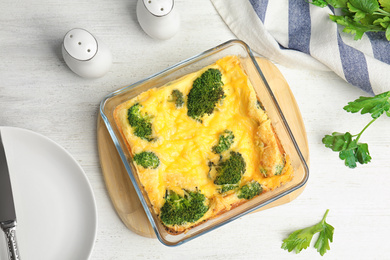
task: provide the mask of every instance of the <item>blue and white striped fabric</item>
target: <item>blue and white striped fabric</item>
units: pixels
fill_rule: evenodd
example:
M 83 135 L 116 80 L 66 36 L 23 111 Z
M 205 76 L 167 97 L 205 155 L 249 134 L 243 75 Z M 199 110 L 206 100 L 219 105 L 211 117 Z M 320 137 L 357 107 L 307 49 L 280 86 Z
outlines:
M 297 67 L 320 70 L 331 70 L 351 84 L 358 87 L 371 94 L 377 94 L 390 90 L 390 44 L 382 33 L 366 33 L 360 41 L 353 40 L 353 35 L 341 33 L 342 29 L 329 19 L 329 15 L 334 13 L 329 7 L 321 8 L 312 5 L 303 0 L 211 0 L 218 12 L 235 35 L 249 45 L 253 51 L 277 63 L 290 67 Z

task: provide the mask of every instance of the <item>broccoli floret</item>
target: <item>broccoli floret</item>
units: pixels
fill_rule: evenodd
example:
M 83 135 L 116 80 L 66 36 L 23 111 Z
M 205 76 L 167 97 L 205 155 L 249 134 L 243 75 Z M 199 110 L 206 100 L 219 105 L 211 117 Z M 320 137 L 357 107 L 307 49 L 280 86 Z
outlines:
M 128 119 L 129 123 L 132 127 L 135 135 L 150 142 L 151 141 L 155 139 L 151 137 L 152 133 L 152 130 L 151 117 L 146 114 L 147 115 L 142 115 L 139 108 L 143 106 L 138 103 L 137 103 L 128 109 Z
M 234 135 L 232 131 L 228 130 L 225 130 L 219 137 L 219 141 L 217 145 L 212 147 L 212 151 L 217 154 L 219 154 L 229 149 L 233 143 L 234 139 Z
M 184 190 L 184 196 L 181 196 L 171 190 L 167 190 L 165 197 L 165 202 L 161 209 L 160 217 L 162 222 L 167 225 L 181 225 L 187 223 L 192 223 L 198 220 L 208 211 L 209 207 L 206 203 L 206 198 L 203 194 L 198 191 L 194 192 Z
M 244 159 L 240 153 L 231 151 L 230 153 L 230 157 L 224 161 L 221 161 L 216 167 L 217 174 L 214 183 L 218 185 L 233 184 L 237 184 L 240 180 L 246 169 L 246 164 Z
M 133 158 L 135 162 L 145 168 L 150 168 L 155 169 L 159 166 L 160 162 L 159 158 L 154 154 L 156 153 L 143 151 L 144 152 L 142 152 L 135 154 Z
M 268 176 L 268 172 L 267 169 L 266 169 L 262 167 L 260 168 L 260 172 L 264 175 L 262 176 L 267 177 Z
M 284 163 L 282 164 L 277 164 L 275 167 L 275 175 L 280 175 L 281 174 L 284 167 Z
M 224 185 L 220 185 L 222 186 L 218 189 L 219 193 L 225 193 L 231 190 L 233 190 L 237 188 L 238 188 L 238 184 L 226 184 Z
M 262 192 L 262 189 L 261 184 L 260 184 L 256 181 L 252 181 L 243 186 L 238 190 L 237 195 L 238 198 L 243 199 L 249 200 L 258 195 Z
M 218 69 L 214 69 L 210 68 L 194 81 L 191 89 L 188 95 L 187 104 L 188 111 L 187 114 L 190 117 L 198 121 L 202 122 L 201 118 L 207 113 L 209 115 L 213 112 L 217 102 L 224 97 L 224 91 L 222 87 L 223 86 L 222 77 L 222 73 Z
M 183 106 L 184 102 L 184 98 L 183 93 L 176 89 L 174 89 L 171 94 L 169 101 L 171 102 L 175 102 L 175 104 L 176 108 L 181 108 Z
M 281 175 L 283 171 L 283 169 L 285 165 L 285 161 L 283 159 L 283 161 L 274 165 L 274 171 L 273 175 Z M 264 177 L 272 176 L 272 169 L 268 169 L 270 170 L 270 174 L 269 171 L 265 168 L 261 167 L 260 170 Z

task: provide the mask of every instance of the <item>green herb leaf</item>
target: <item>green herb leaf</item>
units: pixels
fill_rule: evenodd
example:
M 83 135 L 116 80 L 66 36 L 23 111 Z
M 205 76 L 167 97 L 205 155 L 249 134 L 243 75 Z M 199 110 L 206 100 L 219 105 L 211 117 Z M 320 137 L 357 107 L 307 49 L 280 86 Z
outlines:
M 354 15 L 354 19 L 353 19 L 354 21 L 358 22 L 365 17 L 367 13 L 364 11 L 363 11 L 358 8 L 357 8 L 350 3 L 347 3 L 348 10 L 353 13 L 355 13 Z
M 344 133 L 333 132 L 332 135 L 325 135 L 322 141 L 325 146 L 336 152 L 339 152 L 339 158 L 345 161 L 345 165 L 351 168 L 355 168 L 358 162 L 361 164 L 366 164 L 372 160 L 368 149 L 368 144 L 358 142 L 361 136 L 366 129 L 384 113 L 390 117 L 390 91 L 372 97 L 360 97 L 354 101 L 348 103 L 348 105 L 342 108 L 348 112 L 355 113 L 360 112 L 363 114 L 370 113 L 373 119 L 366 125 L 360 133 L 356 135 L 352 135 L 348 132 Z
M 344 134 L 335 132 L 330 135 L 326 135 L 322 140 L 326 147 L 330 148 L 334 151 L 339 152 L 339 158 L 345 161 L 345 165 L 351 168 L 354 168 L 358 165 L 355 163 L 365 164 L 371 161 L 371 157 L 368 148 L 368 144 L 364 143 L 357 143 L 358 138 L 352 140 L 352 135 L 348 132 Z M 362 131 L 358 136 L 361 135 Z
M 314 247 L 318 249 L 317 250 L 321 255 L 322 256 L 327 252 L 325 251 L 330 250 L 330 243 L 328 242 L 333 242 L 334 227 L 324 222 L 323 230 L 320 233 L 317 241 L 316 242 Z
M 389 12 L 390 12 L 390 0 L 379 0 L 379 2 L 384 11 Z
M 333 7 L 336 8 L 346 8 L 347 6 L 347 4 L 348 0 L 327 0 L 327 3 Z
M 368 31 L 376 31 L 376 27 L 375 29 L 364 26 L 358 22 L 355 21 L 351 18 L 347 16 L 338 16 L 330 15 L 330 19 L 340 25 L 345 26 L 343 30 L 343 32 L 353 34 L 355 35 L 354 39 L 357 40 L 361 39 L 364 33 Z
M 355 156 L 354 149 L 350 149 L 348 150 L 340 151 L 339 156 L 339 158 L 345 161 L 345 165 L 349 167 L 350 168 L 355 168 L 357 166 L 356 163 L 357 162 Z
M 358 162 L 362 164 L 365 164 L 371 161 L 371 158 L 369 154 L 368 147 L 367 143 L 357 143 L 357 139 L 352 139 L 352 135 L 348 132 L 344 134 L 335 132 L 331 135 L 327 135 L 323 138 L 322 142 L 324 143 L 326 147 L 330 148 L 334 151 L 339 152 L 339 158 L 345 161 L 345 165 L 351 168 L 355 168 L 357 165 L 356 163 Z
M 341 9 L 343 15 L 329 15 L 330 19 L 340 25 L 344 26 L 343 32 L 353 34 L 355 40 L 359 40 L 367 32 L 386 32 L 386 39 L 390 41 L 390 23 L 386 20 L 390 18 L 390 0 L 382 0 L 378 2 L 377 0 L 312 0 L 308 3 L 321 7 L 329 5 L 336 9 Z
M 317 224 L 313 226 L 302 229 L 295 231 L 288 236 L 285 240 L 284 238 L 283 243 L 281 248 L 289 251 L 290 252 L 294 250 L 297 253 L 301 252 L 302 249 L 305 249 L 310 246 L 311 241 L 314 234 L 320 232 L 319 236 L 314 246 L 321 255 L 325 254 L 327 250 L 330 250 L 329 242 L 333 242 L 334 228 L 325 221 L 329 210 L 327 210 L 322 220 Z
M 365 26 L 369 27 L 371 31 L 375 31 L 373 30 L 379 31 L 383 31 L 383 27 L 379 28 L 380 24 L 374 22 L 377 20 L 383 18 L 383 16 L 375 14 L 371 15 L 372 14 L 368 14 L 361 20 L 360 21 L 360 25 L 361 23 L 364 27 Z
M 372 97 L 361 97 L 357 99 L 354 101 L 348 103 L 348 105 L 343 108 L 345 110 L 352 113 L 356 113 L 360 111 L 361 109 L 361 114 L 371 113 L 372 118 L 377 118 L 385 112 L 389 111 L 390 107 L 390 91 L 389 91 Z
M 327 6 L 328 5 L 326 1 L 322 0 L 314 0 L 310 2 L 312 4 L 316 6 L 323 7 Z
M 389 26 L 390 21 L 390 17 L 387 17 L 387 16 L 383 18 L 379 18 L 374 21 L 373 20 L 373 24 L 378 25 L 378 24 L 382 26 L 384 28 L 388 28 Z
M 303 249 L 305 249 L 310 246 L 310 243 L 312 238 L 315 233 L 319 232 L 319 231 L 316 226 L 312 227 L 311 227 L 295 231 L 295 232 L 291 233 L 287 239 L 283 240 L 282 249 L 288 250 L 290 253 L 293 249 L 297 253 L 298 253 Z
M 338 151 L 337 152 L 349 149 L 353 149 L 357 147 L 356 143 L 352 141 L 352 136 L 349 132 L 345 133 L 343 133 L 333 132 L 332 135 L 326 135 L 322 140 L 326 147 L 330 148 L 334 151 Z
M 355 152 L 355 156 L 357 160 L 360 164 L 366 164 L 371 161 L 371 157 L 369 153 L 368 146 L 368 144 L 364 143 L 359 143 Z
M 351 10 L 351 8 L 360 12 L 372 14 L 379 9 L 379 5 L 377 0 L 349 0 L 348 8 Z M 352 11 L 355 12 L 356 12 L 356 11 Z
M 387 40 L 390 41 L 390 26 L 388 27 L 387 28 L 385 32 L 385 35 Z

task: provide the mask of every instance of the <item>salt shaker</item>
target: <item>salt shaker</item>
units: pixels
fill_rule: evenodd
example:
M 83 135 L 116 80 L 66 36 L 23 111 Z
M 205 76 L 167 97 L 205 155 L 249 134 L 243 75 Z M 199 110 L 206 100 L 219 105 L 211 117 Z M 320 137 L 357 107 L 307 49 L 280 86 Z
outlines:
M 96 78 L 101 77 L 107 73 L 111 67 L 112 63 L 112 56 L 110 51 L 107 46 L 85 29 L 75 28 L 66 33 L 63 40 L 62 49 L 62 54 L 66 63 L 72 71 L 82 77 L 89 78 Z
M 138 0 L 137 5 L 137 17 L 140 24 L 142 28 L 147 34 L 153 38 L 157 39 L 164 40 L 168 39 L 172 37 L 178 32 L 180 25 L 180 17 L 174 2 L 174 0 Z

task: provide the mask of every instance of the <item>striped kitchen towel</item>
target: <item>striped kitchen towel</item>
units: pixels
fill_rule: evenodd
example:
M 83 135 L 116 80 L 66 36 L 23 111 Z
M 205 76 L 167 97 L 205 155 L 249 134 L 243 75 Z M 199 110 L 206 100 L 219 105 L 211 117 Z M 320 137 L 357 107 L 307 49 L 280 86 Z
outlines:
M 390 90 L 390 43 L 386 39 L 384 33 L 366 33 L 362 39 L 357 41 L 353 40 L 353 35 L 341 32 L 343 29 L 329 19 L 329 14 L 333 14 L 333 10 L 327 7 L 321 8 L 314 6 L 303 0 L 211 0 L 222 18 L 236 36 L 247 43 L 253 51 L 277 63 L 290 67 L 297 67 L 320 70 L 331 70 L 349 83 L 358 87 L 371 94 L 377 94 Z

